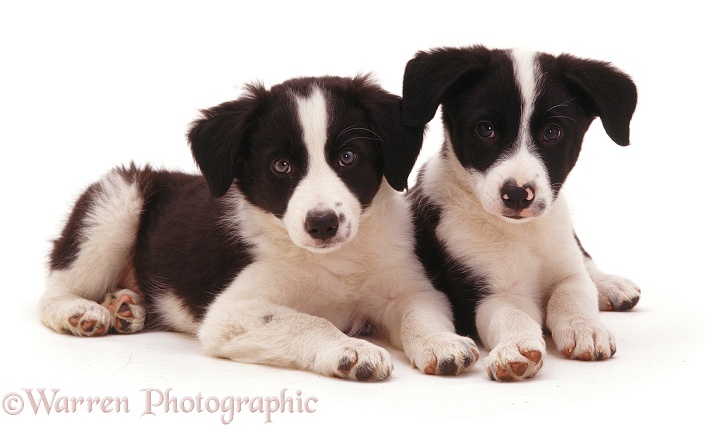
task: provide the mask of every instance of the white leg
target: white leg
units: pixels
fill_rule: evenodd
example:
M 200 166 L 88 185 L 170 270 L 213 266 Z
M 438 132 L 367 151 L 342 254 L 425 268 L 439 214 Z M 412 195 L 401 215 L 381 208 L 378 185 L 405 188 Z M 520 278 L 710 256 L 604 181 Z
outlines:
M 364 340 L 348 337 L 327 320 L 259 299 L 247 301 L 239 301 L 223 294 L 211 307 L 198 332 L 199 339 L 206 351 L 213 356 L 228 358 L 239 362 L 264 364 L 308 370 L 322 375 L 359 380 L 382 380 L 389 376 L 393 368 L 387 351 Z
M 597 298 L 597 289 L 586 273 L 569 277 L 555 287 L 548 301 L 546 323 L 558 348 L 566 357 L 583 360 L 600 360 L 609 358 L 615 354 L 616 348 L 613 336 L 600 321 L 596 304 Z
M 479 357 L 478 348 L 472 339 L 456 335 L 448 302 L 443 295 L 433 289 L 423 291 L 413 292 L 387 302 L 383 323 L 386 327 L 391 341 L 397 348 L 403 348 L 413 365 L 426 374 L 448 375 L 458 374 L 474 364 Z
M 530 297 L 493 295 L 481 302 L 477 308 L 476 323 L 478 332 L 483 344 L 492 350 L 485 360 L 485 368 L 490 378 L 501 381 L 526 379 L 535 376 L 543 364 L 543 358 L 546 348 L 541 326 L 542 317 L 540 309 Z

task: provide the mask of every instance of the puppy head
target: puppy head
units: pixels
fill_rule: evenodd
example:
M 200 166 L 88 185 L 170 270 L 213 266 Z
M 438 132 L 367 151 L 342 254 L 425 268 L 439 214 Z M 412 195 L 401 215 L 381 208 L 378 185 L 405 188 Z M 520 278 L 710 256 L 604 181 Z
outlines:
M 540 216 L 548 211 L 563 183 L 577 161 L 584 135 L 594 118 L 600 117 L 606 132 L 617 144 L 624 146 L 629 144 L 629 126 L 637 101 L 636 88 L 630 78 L 607 63 L 577 58 L 569 55 L 552 56 L 548 54 L 495 50 L 476 46 L 467 48 L 451 48 L 419 53 L 407 64 L 404 77 L 403 119 L 406 125 L 420 126 L 431 120 L 440 104 L 447 140 L 442 150 L 445 157 L 459 162 L 485 210 L 510 222 L 524 221 Z
M 258 85 L 248 86 L 246 95 L 202 112 L 204 116 L 192 124 L 188 137 L 194 157 L 215 198 L 223 196 L 234 184 L 249 202 L 280 219 L 295 244 L 314 252 L 328 252 L 339 248 L 357 234 L 361 215 L 371 203 L 384 179 L 399 192 L 406 188 L 408 176 L 420 150 L 423 129 L 401 125 L 401 99 L 383 90 L 365 75 L 354 78 L 325 77 L 293 79 L 268 89 Z

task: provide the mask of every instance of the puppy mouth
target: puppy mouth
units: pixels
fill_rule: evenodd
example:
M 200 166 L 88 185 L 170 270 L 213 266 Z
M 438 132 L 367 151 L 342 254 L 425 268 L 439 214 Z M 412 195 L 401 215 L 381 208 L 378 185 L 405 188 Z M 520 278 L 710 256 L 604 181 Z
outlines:
M 512 214 L 502 214 L 502 218 L 508 220 L 510 220 L 510 222 L 526 222 L 536 217 L 532 214 L 525 215 L 521 215 L 514 213 Z
M 542 215 L 545 211 L 545 209 L 526 208 L 519 211 L 512 209 L 506 208 L 502 210 L 500 217 L 508 221 L 513 222 L 526 222 L 536 218 Z
M 317 239 L 307 236 L 306 242 L 301 246 L 308 251 L 316 253 L 328 253 L 337 250 L 351 240 L 351 229 L 349 228 L 344 235 L 339 236 L 339 235 L 329 239 Z

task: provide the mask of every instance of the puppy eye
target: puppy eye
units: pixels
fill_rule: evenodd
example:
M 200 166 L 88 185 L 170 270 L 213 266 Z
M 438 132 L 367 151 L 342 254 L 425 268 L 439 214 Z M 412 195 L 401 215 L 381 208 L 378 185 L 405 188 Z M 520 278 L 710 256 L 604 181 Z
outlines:
M 339 161 L 341 166 L 345 166 L 343 167 L 349 166 L 355 163 L 357 159 L 357 155 L 354 151 L 350 150 L 346 150 L 341 153 Z
M 477 132 L 480 137 L 488 139 L 494 138 L 495 134 L 494 126 L 491 123 L 487 122 L 481 122 L 477 127 Z
M 544 136 L 543 134 L 544 141 L 551 142 L 555 142 L 559 140 L 562 136 L 562 134 L 563 134 L 561 129 L 555 126 L 548 126 L 544 131 Z
M 272 169 L 276 174 L 283 175 L 291 173 L 292 169 L 289 161 L 285 158 L 279 158 L 275 160 L 271 164 Z

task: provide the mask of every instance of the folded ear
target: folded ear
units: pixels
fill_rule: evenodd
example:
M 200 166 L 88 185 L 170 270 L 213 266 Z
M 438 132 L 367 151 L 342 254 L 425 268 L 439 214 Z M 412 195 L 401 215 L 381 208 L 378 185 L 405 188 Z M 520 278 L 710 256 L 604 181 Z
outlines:
M 255 85 L 247 87 L 248 94 L 234 101 L 226 102 L 201 112 L 202 116 L 191 124 L 188 134 L 189 144 L 195 160 L 206 180 L 213 196 L 220 197 L 228 191 L 235 177 L 235 167 L 241 144 L 250 126 L 251 120 L 261 102 L 262 96 L 266 91 L 262 86 Z
M 408 62 L 405 68 L 403 84 L 403 123 L 410 126 L 424 126 L 433 118 L 444 95 L 449 89 L 453 85 L 466 74 L 472 72 L 480 72 L 486 68 L 491 58 L 491 50 L 481 46 L 474 46 L 465 48 L 444 48 L 431 50 L 427 52 L 418 52 L 413 59 Z
M 629 145 L 630 129 L 630 122 L 637 103 L 637 89 L 630 77 L 608 63 L 592 60 L 578 58 L 564 53 L 556 58 L 567 83 L 578 96 L 579 100 L 592 115 L 600 117 L 604 128 L 607 134 L 613 141 L 622 146 Z
M 364 107 L 368 115 L 373 129 L 380 137 L 379 143 L 383 159 L 383 174 L 389 184 L 397 191 L 404 191 L 408 186 L 408 178 L 417 159 L 422 145 L 424 129 L 423 124 L 417 127 L 402 125 L 402 98 L 386 91 L 376 84 L 370 81 L 369 76 L 360 76 L 354 79 L 354 89 L 360 102 Z

